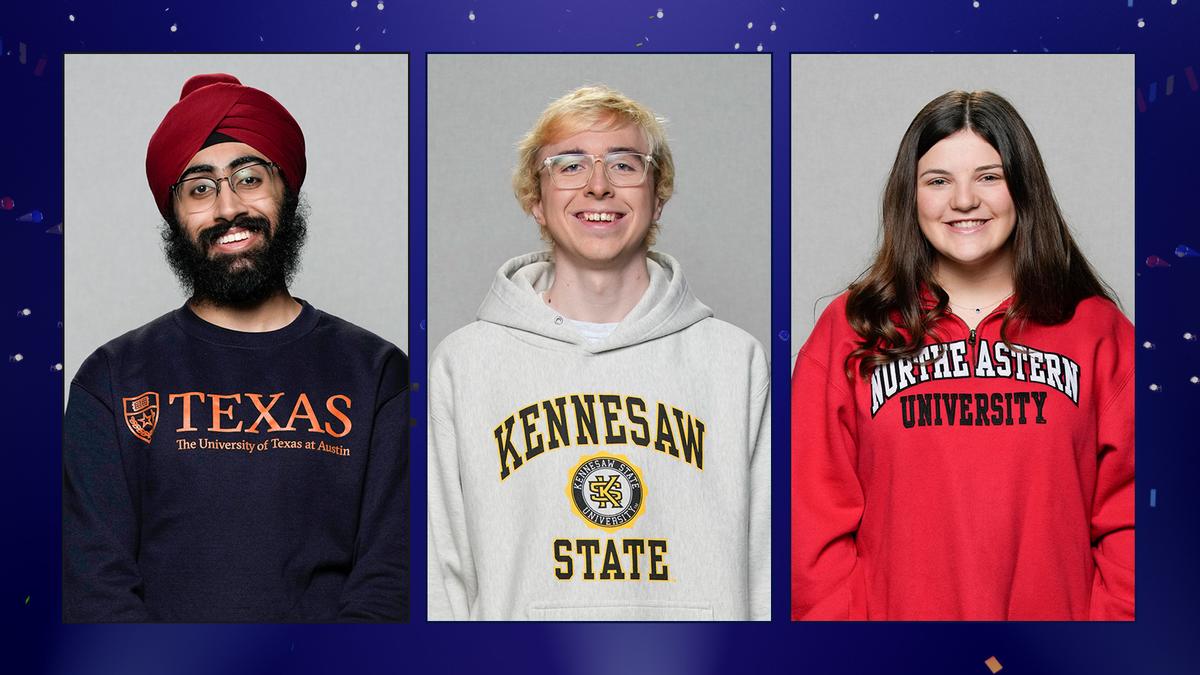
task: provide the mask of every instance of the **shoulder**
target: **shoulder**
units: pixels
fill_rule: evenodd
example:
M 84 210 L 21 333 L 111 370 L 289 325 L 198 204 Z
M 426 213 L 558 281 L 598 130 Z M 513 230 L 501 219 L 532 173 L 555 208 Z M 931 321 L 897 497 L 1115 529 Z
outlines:
M 1093 296 L 1080 301 L 1077 305 L 1071 323 L 1102 330 L 1115 334 L 1127 335 L 1129 340 L 1133 338 L 1133 325 L 1117 305 L 1111 300 L 1098 296 Z
M 323 337 L 336 340 L 343 351 L 349 351 L 391 359 L 397 359 L 407 362 L 407 356 L 391 342 L 368 330 L 323 310 L 317 309 L 319 317 L 315 330 Z
M 128 361 L 141 361 L 154 354 L 167 353 L 179 346 L 183 333 L 174 319 L 175 310 L 164 314 L 153 320 L 106 342 L 95 350 L 83 361 L 72 381 L 95 393 L 107 387 L 113 365 Z
M 849 290 L 839 295 L 824 309 L 799 352 L 817 359 L 827 365 L 832 356 L 840 354 L 843 358 L 856 348 L 860 338 L 851 326 L 846 312 Z

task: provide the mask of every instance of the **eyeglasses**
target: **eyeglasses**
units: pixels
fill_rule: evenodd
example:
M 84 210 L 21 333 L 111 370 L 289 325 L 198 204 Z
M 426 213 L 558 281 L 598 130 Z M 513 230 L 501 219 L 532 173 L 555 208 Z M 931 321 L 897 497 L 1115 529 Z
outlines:
M 192 177 L 181 180 L 171 186 L 171 191 L 177 198 L 184 212 L 191 214 L 207 211 L 215 204 L 220 191 L 222 181 L 227 182 L 230 189 L 244 201 L 258 200 L 271 192 L 264 187 L 269 187 L 273 182 L 277 165 L 273 162 L 248 164 L 240 167 L 228 176 L 219 178 L 205 177 Z
M 654 159 L 651 155 L 632 152 L 612 152 L 602 156 L 580 153 L 561 154 L 546 158 L 543 162 L 543 166 L 548 172 L 554 186 L 560 189 L 578 189 L 586 186 L 592 177 L 595 163 L 602 162 L 606 178 L 611 185 L 619 187 L 633 187 L 643 184 Z

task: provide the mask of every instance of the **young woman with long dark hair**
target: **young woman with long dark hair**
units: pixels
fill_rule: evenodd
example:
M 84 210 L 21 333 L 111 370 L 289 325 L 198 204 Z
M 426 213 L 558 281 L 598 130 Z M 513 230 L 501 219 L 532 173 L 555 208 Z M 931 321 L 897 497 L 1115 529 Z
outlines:
M 1074 242 L 1056 200 L 1033 136 L 1009 101 L 992 92 L 952 91 L 933 100 L 919 112 L 902 138 L 883 197 L 881 245 L 870 268 L 826 309 L 798 356 L 792 383 L 792 614 L 794 619 L 1037 620 L 1133 619 L 1134 609 L 1133 328 Z

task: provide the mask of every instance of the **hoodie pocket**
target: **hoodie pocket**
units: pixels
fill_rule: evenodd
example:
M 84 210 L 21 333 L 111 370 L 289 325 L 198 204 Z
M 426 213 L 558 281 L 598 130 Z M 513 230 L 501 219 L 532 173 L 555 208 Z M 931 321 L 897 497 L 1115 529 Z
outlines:
M 714 619 L 714 612 L 711 604 L 689 603 L 666 603 L 591 605 L 568 605 L 538 602 L 530 604 L 527 608 L 528 619 L 539 621 L 710 621 Z

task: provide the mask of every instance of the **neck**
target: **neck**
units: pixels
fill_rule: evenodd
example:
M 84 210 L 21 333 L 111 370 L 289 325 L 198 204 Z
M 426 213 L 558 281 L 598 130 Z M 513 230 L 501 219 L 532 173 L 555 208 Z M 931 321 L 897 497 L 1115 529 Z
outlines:
M 281 290 L 260 303 L 251 307 L 234 307 L 214 304 L 210 302 L 193 298 L 188 301 L 189 308 L 200 318 L 207 322 L 230 330 L 253 333 L 274 331 L 285 327 L 295 320 L 303 307 L 285 290 Z
M 942 259 L 937 260 L 934 272 L 934 277 L 939 285 L 948 293 L 951 302 L 962 307 L 980 307 L 996 304 L 1014 292 L 1014 283 L 1012 254 L 1006 249 L 1004 254 L 984 264 L 965 266 Z
M 570 319 L 599 323 L 620 322 L 642 297 L 649 285 L 649 280 L 645 252 L 643 251 L 618 264 L 599 266 L 584 265 L 569 257 L 555 254 L 555 276 L 553 284 L 546 294 L 546 302 L 557 311 Z

